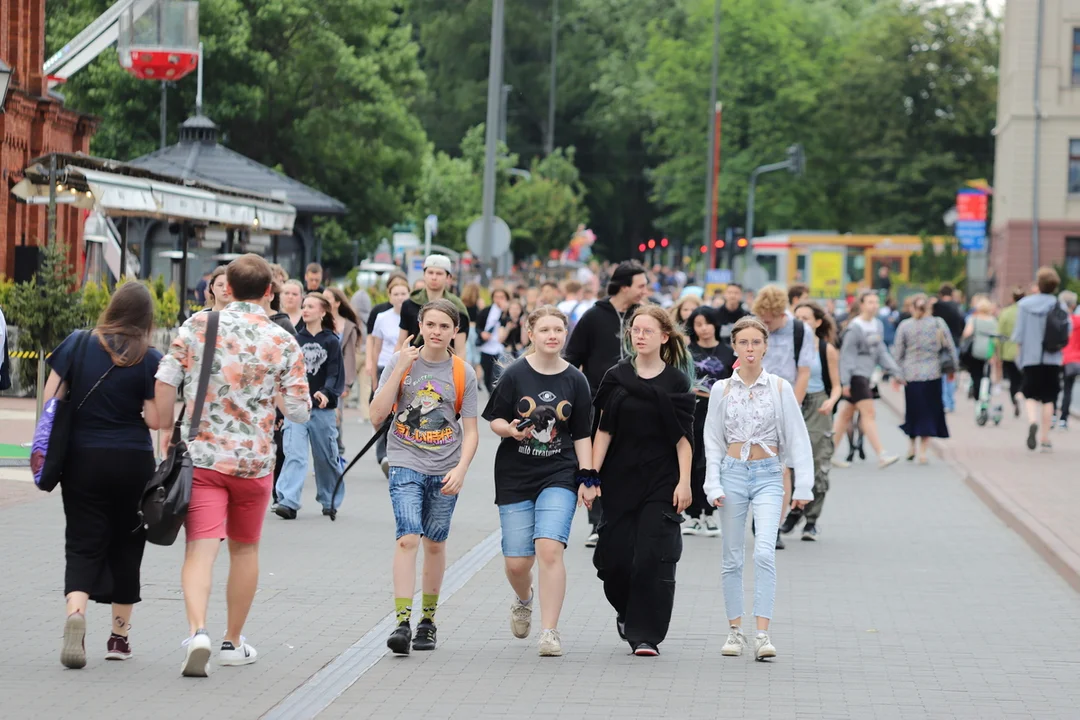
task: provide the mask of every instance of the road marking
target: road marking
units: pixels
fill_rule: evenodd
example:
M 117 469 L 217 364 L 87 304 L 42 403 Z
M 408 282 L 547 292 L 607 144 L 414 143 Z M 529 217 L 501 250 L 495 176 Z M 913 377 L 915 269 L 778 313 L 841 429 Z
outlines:
M 316 717 L 354 684 L 389 651 L 386 645 L 386 638 L 395 625 L 395 615 L 392 611 L 355 643 L 298 687 L 261 717 L 265 720 L 310 720 Z M 489 562 L 501 552 L 501 530 L 496 530 L 449 567 L 446 572 L 439 602 L 445 601 L 461 588 Z M 419 607 L 422 595 L 418 592 L 414 600 L 414 606 Z

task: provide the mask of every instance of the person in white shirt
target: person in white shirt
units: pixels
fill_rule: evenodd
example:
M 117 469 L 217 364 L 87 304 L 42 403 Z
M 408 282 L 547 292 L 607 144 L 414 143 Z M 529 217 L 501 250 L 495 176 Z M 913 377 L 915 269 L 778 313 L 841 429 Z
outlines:
M 388 282 L 387 293 L 392 307 L 380 313 L 376 318 L 371 335 L 372 347 L 371 351 L 376 360 L 372 382 L 372 387 L 377 387 L 384 370 L 391 362 L 392 357 L 398 349 L 396 345 L 399 338 L 402 305 L 409 296 L 409 287 L 406 279 L 395 277 Z M 386 458 L 387 441 L 385 433 L 376 444 L 376 458 L 385 475 L 389 476 L 389 464 Z
M 481 355 L 481 365 L 485 389 L 490 394 L 493 390 L 498 373 L 498 362 L 504 352 L 504 347 L 499 338 L 499 329 L 501 325 L 501 320 L 509 305 L 509 295 L 505 289 L 494 289 L 492 293 L 492 305 L 480 312 L 476 323 L 479 347 Z
M 722 584 L 730 631 L 721 653 L 726 656 L 740 655 L 746 642 L 741 630 L 744 597 L 742 580 L 746 516 L 751 507 L 759 538 L 772 538 L 778 531 L 784 497 L 783 467 L 791 468 L 795 480 L 791 506 L 802 509 L 813 497 L 814 470 L 812 448 L 800 406 L 790 382 L 765 371 L 761 362 L 769 348 L 767 327 L 755 317 L 743 317 L 732 329 L 733 346 L 738 357 L 738 368 L 730 379 L 717 381 L 712 389 L 704 432 L 706 471 L 704 489 L 709 503 L 721 509 L 723 547 Z M 768 634 L 776 592 L 775 543 L 754 542 L 755 582 L 754 613 L 757 619 L 755 658 L 760 661 L 777 656 Z

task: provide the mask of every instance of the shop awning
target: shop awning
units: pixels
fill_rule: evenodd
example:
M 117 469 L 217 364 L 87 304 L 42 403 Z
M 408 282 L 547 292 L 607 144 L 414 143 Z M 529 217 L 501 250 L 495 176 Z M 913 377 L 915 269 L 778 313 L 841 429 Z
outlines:
M 138 216 L 190 222 L 226 228 L 242 229 L 265 234 L 292 234 L 297 209 L 288 203 L 259 193 L 200 182 L 186 181 L 115 162 L 81 155 L 57 155 L 56 176 L 58 202 L 88 209 L 96 209 L 111 217 Z M 46 204 L 50 193 L 49 158 L 39 158 L 26 168 L 24 179 L 14 186 L 12 193 L 27 202 Z

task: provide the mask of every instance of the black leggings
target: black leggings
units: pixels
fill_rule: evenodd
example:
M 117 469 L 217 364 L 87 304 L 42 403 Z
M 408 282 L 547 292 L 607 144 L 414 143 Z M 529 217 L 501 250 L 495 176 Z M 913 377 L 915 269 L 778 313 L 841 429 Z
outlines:
M 66 546 L 65 595 L 75 591 L 87 592 L 95 602 L 129 604 L 140 603 L 140 571 L 145 543 L 145 535 L 138 513 L 142 493 L 155 468 L 153 451 L 95 448 L 71 448 L 68 452 L 61 486 L 66 522 Z

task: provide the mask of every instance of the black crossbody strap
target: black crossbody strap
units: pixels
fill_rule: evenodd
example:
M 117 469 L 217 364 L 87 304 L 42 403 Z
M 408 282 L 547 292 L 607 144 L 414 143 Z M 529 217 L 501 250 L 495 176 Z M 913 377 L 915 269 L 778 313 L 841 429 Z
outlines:
M 219 312 L 211 312 L 208 316 L 203 353 L 202 357 L 194 407 L 189 428 L 188 441 L 193 441 L 198 433 L 212 365 L 215 353 L 219 322 Z

